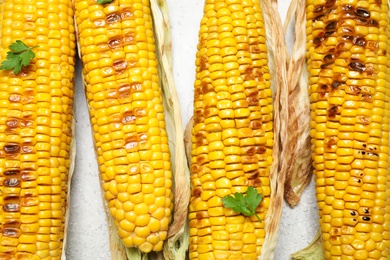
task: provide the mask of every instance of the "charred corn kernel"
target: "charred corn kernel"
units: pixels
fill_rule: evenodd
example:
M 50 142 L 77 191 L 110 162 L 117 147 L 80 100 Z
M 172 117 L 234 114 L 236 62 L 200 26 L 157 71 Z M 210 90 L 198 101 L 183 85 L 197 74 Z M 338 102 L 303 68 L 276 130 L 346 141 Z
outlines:
M 260 253 L 265 235 L 263 228 L 255 217 L 248 218 L 222 206 L 222 198 L 235 192 L 245 193 L 248 186 L 255 186 L 263 195 L 264 199 L 257 212 L 260 216 L 265 217 L 269 204 L 270 189 L 269 174 L 273 141 L 272 104 L 264 27 L 261 8 L 257 1 L 238 1 L 226 0 L 220 1 L 206 0 L 199 36 L 200 40 L 197 54 L 194 105 L 194 124 L 192 132 L 192 150 L 191 169 L 192 193 L 189 216 L 190 224 L 190 259 L 256 259 Z
M 36 57 L 16 75 L 11 71 L 0 70 L 0 102 L 1 106 L 0 119 L 0 154 L 2 154 L 0 161 L 0 231 L 0 259 L 46 259 L 52 256 L 59 258 L 62 252 L 67 204 L 68 178 L 70 167 L 72 132 L 75 49 L 75 33 L 73 21 L 73 9 L 71 1 L 63 1 L 59 4 L 52 1 L 26 1 L 22 2 L 10 0 L 1 3 L 0 28 L 2 32 L 0 48 L 0 60 L 5 61 L 10 43 L 20 40 L 31 47 L 36 46 L 33 50 Z
M 135 246 L 145 252 L 161 250 L 162 244 L 171 219 L 172 201 L 173 197 L 171 192 L 172 180 L 168 142 L 164 119 L 161 92 L 159 84 L 153 27 L 149 3 L 147 0 L 140 1 L 128 0 L 101 5 L 83 0 L 76 0 L 75 4 L 76 22 L 80 36 L 79 39 L 87 96 L 98 157 L 99 168 L 104 180 L 103 188 L 106 193 L 106 199 L 112 202 L 108 206 L 119 234 L 125 246 L 131 247 Z
M 320 209 L 320 221 L 325 259 L 378 259 L 382 260 L 390 258 L 390 177 L 389 156 L 390 81 L 390 51 L 388 2 L 376 2 L 371 0 L 355 1 L 336 1 L 308 0 L 306 4 L 308 65 L 310 88 L 312 139 L 314 172 L 316 177 L 318 205 Z M 332 205 L 326 205 L 332 200 Z

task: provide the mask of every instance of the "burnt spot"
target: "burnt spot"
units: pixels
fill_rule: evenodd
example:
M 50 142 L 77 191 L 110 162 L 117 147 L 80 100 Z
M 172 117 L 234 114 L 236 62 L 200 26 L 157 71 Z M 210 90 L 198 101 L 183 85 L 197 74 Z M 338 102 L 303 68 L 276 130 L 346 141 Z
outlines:
M 258 187 L 261 186 L 262 182 L 261 182 L 260 178 L 255 178 L 253 179 L 249 179 L 249 185 L 254 187 Z
M 333 81 L 335 82 L 332 82 L 331 87 L 334 89 L 338 88 L 342 83 L 337 81 Z
M 7 237 L 16 238 L 20 236 L 21 234 L 21 233 L 20 229 L 19 229 L 15 227 L 5 227 L 2 232 L 3 236 Z
M 328 0 L 326 1 L 324 6 L 327 8 L 330 8 L 334 6 L 336 2 L 336 0 Z
M 190 169 L 192 174 L 193 172 L 195 174 L 199 172 L 201 168 L 200 166 L 196 164 L 192 164 Z
M 20 146 L 16 144 L 8 144 L 4 146 L 4 149 L 5 153 L 10 154 L 18 153 L 20 150 Z
M 21 172 L 19 171 L 21 170 L 15 169 L 11 170 L 8 170 L 4 171 L 4 175 L 8 176 L 11 175 L 17 175 Z
M 37 176 L 36 172 L 34 170 L 30 169 L 25 169 L 20 172 L 20 178 L 24 181 L 31 181 L 36 180 Z
M 324 33 L 324 37 L 327 38 L 331 36 L 336 32 L 334 31 L 328 31 Z
M 113 66 L 114 70 L 118 73 L 121 73 L 127 68 L 128 64 L 125 60 L 117 60 L 113 62 Z
M 339 109 L 338 106 L 331 106 L 333 107 L 329 108 L 327 112 L 328 116 L 328 117 L 332 118 L 337 117 L 335 116 L 339 113 Z
M 348 86 L 348 89 L 351 94 L 355 94 L 356 95 L 361 93 L 361 88 L 357 86 Z
M 330 241 L 334 242 L 337 241 L 337 236 L 330 236 L 329 240 L 330 238 Z
M 375 0 L 375 3 L 378 5 L 382 5 L 382 0 Z
M 9 187 L 16 187 L 20 186 L 21 182 L 20 179 L 16 178 L 7 178 L 9 179 L 5 179 L 3 183 L 4 186 Z
M 131 91 L 134 92 L 140 92 L 144 91 L 144 87 L 143 87 L 142 83 L 132 83 L 131 86 Z
M 113 39 L 112 39 L 108 41 L 108 45 L 111 49 L 120 48 L 122 45 L 122 40 L 119 38 L 115 38 Z
M 131 92 L 131 86 L 128 84 L 123 84 L 118 87 L 118 92 L 119 98 L 125 98 L 129 96 L 130 96 Z
M 355 45 L 364 47 L 365 46 L 367 42 L 365 38 L 363 37 L 355 37 L 353 41 L 353 42 Z
M 121 19 L 120 15 L 117 13 L 113 13 L 106 16 L 106 22 L 109 24 L 115 23 L 120 21 Z
M 197 220 L 201 220 L 205 218 L 207 218 L 208 214 L 204 211 L 200 211 L 202 212 L 197 212 L 196 214 L 196 218 Z
M 249 48 L 250 53 L 255 54 L 259 54 L 261 53 L 261 49 L 259 45 L 257 44 L 251 44 Z
M 328 149 L 332 148 L 336 143 L 337 145 L 337 138 L 333 137 L 331 137 L 327 140 L 326 144 Z
M 20 102 L 21 100 L 21 96 L 19 95 L 14 94 L 9 96 L 9 101 L 12 102 Z
M 356 216 L 356 212 L 354 211 L 350 211 L 350 215 L 352 216 Z
M 350 62 L 348 66 L 348 68 L 354 71 L 361 72 L 363 72 L 365 69 L 365 65 L 363 63 L 359 62 Z
M 313 43 L 317 48 L 325 39 L 323 35 L 324 34 L 320 35 L 317 37 L 313 39 Z
M 320 67 L 321 69 L 325 69 L 329 66 L 333 64 L 333 62 L 329 62 L 331 63 L 326 63 L 321 65 Z
M 34 123 L 35 122 L 31 119 L 26 118 L 20 122 L 21 126 L 24 127 L 32 127 Z
M 323 14 L 321 14 L 317 16 L 312 19 L 314 21 L 318 21 L 324 18 L 326 16 Z
M 32 153 L 33 151 L 33 147 L 28 145 L 23 145 L 21 148 L 21 153 L 28 154 L 28 153 Z
M 17 203 L 6 203 L 5 205 L 4 203 L 3 210 L 6 212 L 16 212 L 20 211 L 20 205 Z
M 362 220 L 366 221 L 370 221 L 371 219 L 371 218 L 367 216 L 363 216 L 362 219 Z
M 198 187 L 194 188 L 194 189 L 192 193 L 194 197 L 200 197 L 202 192 L 202 188 L 201 187 Z
M 261 129 L 262 125 L 262 124 L 261 120 L 251 120 L 249 124 L 249 127 L 252 129 Z
M 352 42 L 354 38 L 352 35 L 343 35 L 341 36 L 340 36 L 343 41 L 345 41 Z
M 321 6 L 316 6 L 313 11 L 315 13 L 320 13 L 324 10 L 324 6 L 320 5 Z
M 372 95 L 366 94 L 362 94 L 361 97 L 362 102 L 363 101 L 370 102 L 372 101 Z
M 134 122 L 136 120 L 136 116 L 135 116 L 133 111 L 128 111 L 124 113 L 123 112 L 122 119 L 123 120 L 121 120 L 123 124 L 128 124 Z
M 5 125 L 10 128 L 14 128 L 19 127 L 19 120 L 17 119 L 10 119 L 6 121 Z
M 369 214 L 370 213 L 370 209 L 368 208 L 364 208 L 363 211 L 365 214 Z
M 204 155 L 199 155 L 198 157 L 197 155 L 196 162 L 200 165 L 202 165 L 206 163 L 207 161 L 207 157 Z
M 129 45 L 133 43 L 135 43 L 135 34 L 131 32 L 127 33 L 123 36 L 123 44 L 125 45 Z
M 209 93 L 210 92 L 214 91 L 214 89 L 213 85 L 205 82 L 202 82 L 202 93 L 205 94 Z
M 353 9 L 354 8 L 350 5 L 345 5 L 343 6 L 342 7 L 342 11 L 348 11 Z
M 327 63 L 332 62 L 333 62 L 335 58 L 334 54 L 330 54 L 332 53 L 325 55 L 325 56 L 322 60 Z
M 367 18 L 371 17 L 370 16 L 370 12 L 367 10 L 362 8 L 358 8 L 355 10 L 355 14 L 360 17 Z
M 370 19 L 369 22 L 369 26 L 375 27 L 379 27 L 379 25 L 378 21 L 374 20 L 375 19 Z
M 334 31 L 336 27 L 337 23 L 336 21 L 332 21 L 330 22 L 325 26 L 325 30 L 330 31 Z
M 134 14 L 133 15 L 133 10 L 129 7 L 125 8 L 124 7 L 121 11 L 121 19 L 124 20 L 128 20 L 133 18 Z
M 358 116 L 357 119 L 358 122 L 364 125 L 367 125 L 371 123 L 371 121 L 370 117 L 362 116 Z
M 200 59 L 200 71 L 203 71 L 207 69 L 209 65 L 208 62 L 208 60 L 206 56 L 201 56 Z

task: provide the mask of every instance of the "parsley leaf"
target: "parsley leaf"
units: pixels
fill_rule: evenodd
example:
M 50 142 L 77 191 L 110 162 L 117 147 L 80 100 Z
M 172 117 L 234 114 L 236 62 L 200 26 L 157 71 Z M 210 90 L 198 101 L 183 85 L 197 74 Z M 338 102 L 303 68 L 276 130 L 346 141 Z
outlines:
M 230 195 L 225 196 L 222 200 L 224 207 L 233 209 L 236 213 L 241 213 L 246 216 L 250 217 L 251 216 L 256 216 L 256 217 L 260 222 L 262 221 L 258 215 L 256 213 L 256 209 L 262 200 L 262 195 L 258 193 L 256 189 L 254 187 L 250 186 L 249 186 L 246 192 L 245 196 L 241 193 L 236 192 L 235 194 L 234 192 L 234 197 Z
M 35 57 L 35 53 L 31 50 L 39 46 L 30 47 L 25 44 L 20 40 L 17 40 L 9 46 L 10 51 L 12 52 L 7 52 L 6 60 L 2 61 L 0 68 L 0 70 L 12 70 L 13 68 L 14 74 L 18 74 L 22 69 L 22 67 L 27 66 L 30 64 L 31 60 Z
M 114 0 L 97 0 L 97 4 L 105 4 L 110 3 Z

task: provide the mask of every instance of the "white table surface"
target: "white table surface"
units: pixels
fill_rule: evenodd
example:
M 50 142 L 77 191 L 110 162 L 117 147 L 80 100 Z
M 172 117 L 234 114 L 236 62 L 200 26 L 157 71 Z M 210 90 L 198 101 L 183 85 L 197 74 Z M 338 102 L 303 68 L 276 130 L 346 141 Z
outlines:
M 98 170 L 93 148 L 89 117 L 84 94 L 84 89 L 81 79 L 80 63 L 78 63 L 76 86 L 76 135 L 77 147 L 76 166 L 72 182 L 70 208 L 70 217 L 68 239 L 68 245 L 66 250 L 67 260 L 110 260 L 108 237 L 108 231 L 106 223 L 106 216 L 103 209 L 98 178 Z M 173 38 L 173 67 L 176 86 L 180 102 L 183 124 L 187 123 L 192 114 L 193 85 L 195 74 L 195 56 L 198 39 L 198 33 L 200 21 L 203 14 L 203 0 L 167 0 L 170 14 L 171 30 Z M 304 193 L 300 204 L 292 210 L 285 204 L 280 228 L 278 244 L 275 253 L 275 260 L 288 260 L 290 254 L 308 245 L 316 232 L 318 219 L 315 198 L 314 184 L 313 180 Z M 290 0 L 280 0 L 279 10 L 283 20 L 286 14 Z M 286 38 L 291 43 L 291 36 Z

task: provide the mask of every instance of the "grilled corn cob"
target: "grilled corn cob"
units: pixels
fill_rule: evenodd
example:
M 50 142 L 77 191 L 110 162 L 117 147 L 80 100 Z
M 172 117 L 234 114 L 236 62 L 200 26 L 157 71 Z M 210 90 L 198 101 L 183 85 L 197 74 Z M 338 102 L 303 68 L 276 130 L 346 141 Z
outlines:
M 137 1 L 133 0 L 114 1 L 103 5 L 87 0 L 75 0 L 76 18 L 86 91 L 104 194 L 108 209 L 124 245 L 128 247 L 137 247 L 143 252 L 160 251 L 166 236 L 171 217 L 173 195 L 171 191 L 172 177 L 167 134 L 165 128 L 162 100 L 158 74 L 151 14 L 148 0 Z
M 65 216 L 67 209 L 67 197 L 69 174 L 71 163 L 72 124 L 73 112 L 72 108 L 74 87 L 75 43 L 72 1 L 59 1 L 34 0 L 28 1 L 9 0 L 0 2 L 0 60 L 5 61 L 10 44 L 20 40 L 30 47 L 34 46 L 35 58 L 17 74 L 12 71 L 0 70 L 0 259 L 60 259 L 64 240 Z
M 310 74 L 311 128 L 312 146 L 317 196 L 325 259 L 390 259 L 390 183 L 389 148 L 390 86 L 389 9 L 388 2 L 379 0 L 344 1 L 336 0 L 307 0 L 306 5 L 308 70 Z
M 255 216 L 246 217 L 222 206 L 222 198 L 227 195 L 246 192 L 248 186 L 253 186 L 265 197 L 257 209 L 257 213 L 264 221 L 269 203 L 270 189 L 269 173 L 273 142 L 272 104 L 264 25 L 260 6 L 258 0 L 206 0 L 199 35 L 200 39 L 196 59 L 196 75 L 194 95 L 194 123 L 192 131 L 191 185 L 192 189 L 189 218 L 190 232 L 190 244 L 189 253 L 190 259 L 255 259 L 259 256 L 265 235 L 263 222 L 258 221 Z

